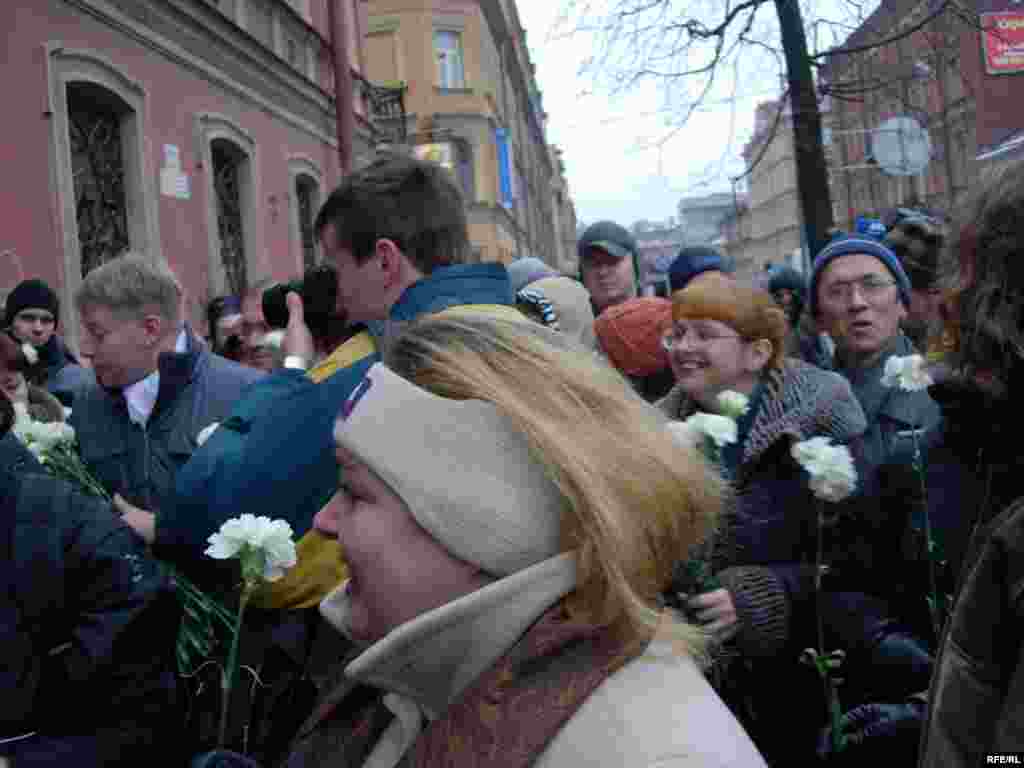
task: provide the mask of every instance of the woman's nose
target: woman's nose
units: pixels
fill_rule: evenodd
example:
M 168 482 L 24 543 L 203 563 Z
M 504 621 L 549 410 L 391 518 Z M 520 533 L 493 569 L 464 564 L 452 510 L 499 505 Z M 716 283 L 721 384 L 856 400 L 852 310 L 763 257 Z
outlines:
M 318 511 L 314 517 L 313 524 L 314 528 L 321 533 L 331 536 L 337 536 L 338 532 L 338 519 L 343 501 L 340 497 L 343 492 L 339 491 Z

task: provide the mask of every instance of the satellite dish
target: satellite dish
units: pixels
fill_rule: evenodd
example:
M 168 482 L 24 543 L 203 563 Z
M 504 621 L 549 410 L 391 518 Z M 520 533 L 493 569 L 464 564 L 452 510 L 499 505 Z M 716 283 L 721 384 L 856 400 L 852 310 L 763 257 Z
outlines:
M 872 156 L 883 172 L 893 176 L 907 176 L 920 174 L 926 167 L 931 157 L 931 142 L 927 131 L 916 119 L 907 116 L 891 117 L 871 133 L 871 148 Z

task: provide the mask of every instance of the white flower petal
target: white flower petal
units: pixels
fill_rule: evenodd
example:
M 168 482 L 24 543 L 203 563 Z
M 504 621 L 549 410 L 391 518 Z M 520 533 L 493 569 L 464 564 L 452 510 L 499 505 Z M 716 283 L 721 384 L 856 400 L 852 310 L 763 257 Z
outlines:
M 716 399 L 716 403 L 720 414 L 735 420 L 740 418 L 747 410 L 749 406 L 749 398 L 741 393 L 729 390 L 719 394 Z
M 238 556 L 240 552 L 246 551 L 246 561 L 255 566 L 248 558 L 253 555 L 262 558 L 262 577 L 268 581 L 274 581 L 282 577 L 285 570 L 294 566 L 297 560 L 292 527 L 284 520 L 272 520 L 265 516 L 257 516 L 247 513 L 224 522 L 219 531 L 209 537 L 210 546 L 206 551 L 207 556 L 224 559 Z
M 196 443 L 197 447 L 202 446 L 219 426 L 219 422 L 214 421 L 199 432 L 196 438 Z
M 29 365 L 36 365 L 39 358 L 38 351 L 29 342 L 24 342 L 21 346 L 22 353 Z
M 897 387 L 904 391 L 921 391 L 932 385 L 934 381 L 927 370 L 926 362 L 922 356 L 917 354 L 908 356 L 894 356 L 887 359 L 881 382 L 886 387 Z

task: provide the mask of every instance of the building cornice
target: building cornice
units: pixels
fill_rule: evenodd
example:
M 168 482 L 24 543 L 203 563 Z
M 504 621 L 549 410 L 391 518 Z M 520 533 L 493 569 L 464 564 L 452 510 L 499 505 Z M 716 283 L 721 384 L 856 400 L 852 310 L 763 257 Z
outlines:
M 294 111 L 281 106 L 282 96 L 297 96 L 321 118 L 333 117 L 333 96 L 294 70 L 271 50 L 214 8 L 185 0 L 136 0 L 132 3 L 133 15 L 129 15 L 109 0 L 63 0 L 70 6 L 83 12 L 208 81 L 254 104 L 283 121 L 336 148 L 337 138 Z M 258 74 L 258 79 L 270 87 L 262 91 L 245 84 L 211 62 L 208 57 L 195 54 L 186 43 L 206 51 L 228 52 L 240 69 Z M 178 39 L 163 35 L 140 19 L 159 18 L 182 34 Z

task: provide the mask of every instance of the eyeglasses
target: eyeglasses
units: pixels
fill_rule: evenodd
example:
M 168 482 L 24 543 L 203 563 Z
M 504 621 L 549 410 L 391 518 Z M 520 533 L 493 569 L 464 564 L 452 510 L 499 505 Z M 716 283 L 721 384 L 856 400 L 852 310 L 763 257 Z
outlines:
M 664 333 L 661 339 L 661 345 L 665 350 L 670 351 L 681 345 L 688 336 L 692 337 L 693 344 L 697 346 L 707 346 L 717 340 L 726 339 L 741 339 L 740 334 L 718 334 L 698 326 L 687 326 L 675 325 Z
M 853 288 L 859 289 L 860 295 L 869 303 L 876 304 L 886 298 L 889 289 L 897 283 L 894 279 L 887 279 L 877 275 L 867 275 L 857 279 L 833 283 L 825 288 L 825 295 L 829 301 L 837 303 L 847 303 L 853 298 Z

